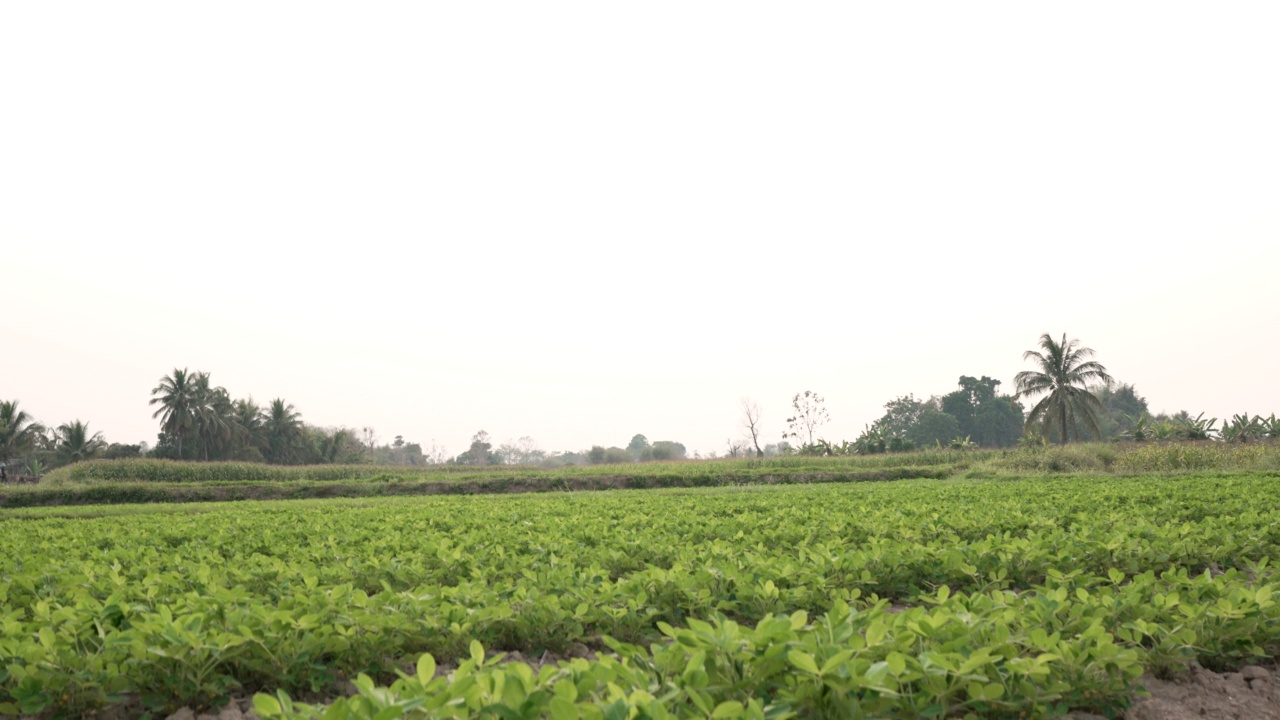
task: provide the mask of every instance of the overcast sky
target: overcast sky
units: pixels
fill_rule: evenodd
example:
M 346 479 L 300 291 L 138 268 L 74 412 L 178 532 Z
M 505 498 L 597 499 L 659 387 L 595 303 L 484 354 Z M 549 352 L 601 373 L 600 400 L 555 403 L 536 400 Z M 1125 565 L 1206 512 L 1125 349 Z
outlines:
M 499 441 L 531 435 L 548 451 L 625 444 L 635 432 L 712 453 L 740 435 L 738 399 L 747 394 L 763 405 L 766 440 L 780 438 L 792 394 L 809 388 L 825 396 L 832 420 L 821 435 L 850 440 L 895 396 L 945 394 L 963 373 L 1011 381 L 1041 332 L 1078 337 L 1118 379 L 1134 383 L 1156 411 L 1280 413 L 1280 4 L 1267 3 L 767 3 L 682 1 L 633 3 L 10 2 L 0 5 L 0 393 L 49 425 L 82 418 L 115 442 L 156 441 L 148 394 L 175 366 L 207 371 L 235 397 L 287 398 L 310 424 L 360 426 L 460 453 L 480 428 Z

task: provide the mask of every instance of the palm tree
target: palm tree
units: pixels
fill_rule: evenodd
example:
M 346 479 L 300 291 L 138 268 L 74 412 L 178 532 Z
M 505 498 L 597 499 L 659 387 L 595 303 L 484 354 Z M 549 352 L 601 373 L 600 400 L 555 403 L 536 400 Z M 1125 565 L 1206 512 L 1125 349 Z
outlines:
M 210 448 L 231 440 L 234 430 L 232 418 L 232 405 L 228 393 L 223 387 L 211 387 L 209 372 L 197 372 L 191 379 L 192 394 L 191 411 L 194 428 L 202 443 L 203 459 L 209 460 Z
M 179 459 L 183 456 L 183 438 L 194 425 L 193 407 L 194 395 L 193 379 L 186 368 L 180 370 L 175 368 L 172 375 L 162 377 L 158 386 L 151 391 L 152 397 L 148 404 L 161 406 L 153 414 L 153 418 L 161 418 L 161 431 L 176 438 Z
M 105 444 L 101 432 L 90 434 L 88 428 L 88 424 L 77 419 L 73 422 L 61 425 L 56 430 L 56 442 L 55 451 L 58 457 L 64 462 L 72 463 L 93 457 Z
M 12 458 L 20 456 L 34 448 L 44 431 L 42 426 L 34 422 L 28 414 L 18 408 L 18 401 L 0 401 L 0 463 Z
M 1046 431 L 1056 430 L 1060 443 L 1066 444 L 1071 430 L 1080 438 L 1077 422 L 1081 422 L 1097 437 L 1102 437 L 1097 417 L 1104 409 L 1098 398 L 1086 385 L 1092 380 L 1109 386 L 1114 381 L 1101 364 L 1090 359 L 1095 354 L 1091 348 L 1080 347 L 1077 339 L 1068 340 L 1065 334 L 1059 344 L 1047 333 L 1040 337 L 1039 346 L 1043 352 L 1028 351 L 1023 354 L 1023 360 L 1034 360 L 1040 371 L 1022 371 L 1015 376 L 1016 392 L 1014 399 L 1048 393 L 1029 411 L 1026 422 L 1028 426 L 1037 421 L 1043 421 Z
M 266 413 L 262 428 L 266 443 L 266 454 L 268 461 L 276 463 L 287 463 L 292 460 L 294 449 L 300 436 L 301 426 L 300 414 L 296 412 L 293 406 L 282 399 L 277 398 L 272 401 L 269 409 Z
M 234 400 L 231 407 L 231 419 L 234 424 L 237 441 L 245 448 L 251 448 L 257 451 L 261 450 L 264 443 L 263 428 L 263 412 L 260 406 L 255 403 L 252 398 Z

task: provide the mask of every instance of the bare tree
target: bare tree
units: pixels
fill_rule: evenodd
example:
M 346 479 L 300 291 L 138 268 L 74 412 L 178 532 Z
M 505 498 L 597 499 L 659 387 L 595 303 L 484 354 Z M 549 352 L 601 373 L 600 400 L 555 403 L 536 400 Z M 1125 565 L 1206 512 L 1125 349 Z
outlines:
M 744 397 L 740 400 L 743 417 L 743 427 L 754 446 L 757 458 L 764 458 L 764 453 L 759 444 L 758 440 L 760 432 L 760 423 L 761 411 L 759 405 L 748 397 Z
M 363 443 L 368 449 L 371 456 L 374 456 L 376 444 L 378 437 L 373 427 L 363 427 L 362 430 Z

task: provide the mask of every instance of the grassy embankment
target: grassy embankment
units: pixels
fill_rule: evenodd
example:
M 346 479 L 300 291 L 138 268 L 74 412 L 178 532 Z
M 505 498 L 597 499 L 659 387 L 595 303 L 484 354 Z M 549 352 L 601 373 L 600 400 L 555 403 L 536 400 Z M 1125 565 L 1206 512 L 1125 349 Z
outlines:
M 1089 444 L 1031 449 L 983 450 L 930 450 L 899 454 L 833 458 L 801 457 L 644 463 L 553 468 L 442 466 L 399 467 L 362 465 L 282 466 L 245 463 L 192 463 L 156 460 L 89 461 L 58 469 L 34 485 L 0 487 L 0 507 L 163 502 L 194 502 L 444 494 L 475 494 L 589 490 L 735 486 L 757 484 L 799 484 L 895 480 L 909 478 L 952 478 L 991 479 L 1051 475 L 1133 475 L 1219 472 L 1280 473 L 1280 445 L 1273 443 L 1239 445 L 1205 442 L 1199 443 Z

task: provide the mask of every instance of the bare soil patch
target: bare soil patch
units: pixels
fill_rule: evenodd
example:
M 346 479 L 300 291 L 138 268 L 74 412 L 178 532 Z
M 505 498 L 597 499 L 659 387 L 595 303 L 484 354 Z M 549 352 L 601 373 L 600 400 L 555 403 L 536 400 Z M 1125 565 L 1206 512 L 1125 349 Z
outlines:
M 1246 666 L 1235 672 L 1217 673 L 1194 664 L 1188 671 L 1170 680 L 1165 680 L 1145 675 L 1139 681 L 1150 697 L 1135 697 L 1134 703 L 1123 716 L 1127 720 L 1280 720 L 1280 674 L 1276 667 Z M 1072 713 L 1067 716 L 1068 720 L 1103 720 L 1100 716 L 1084 713 Z

